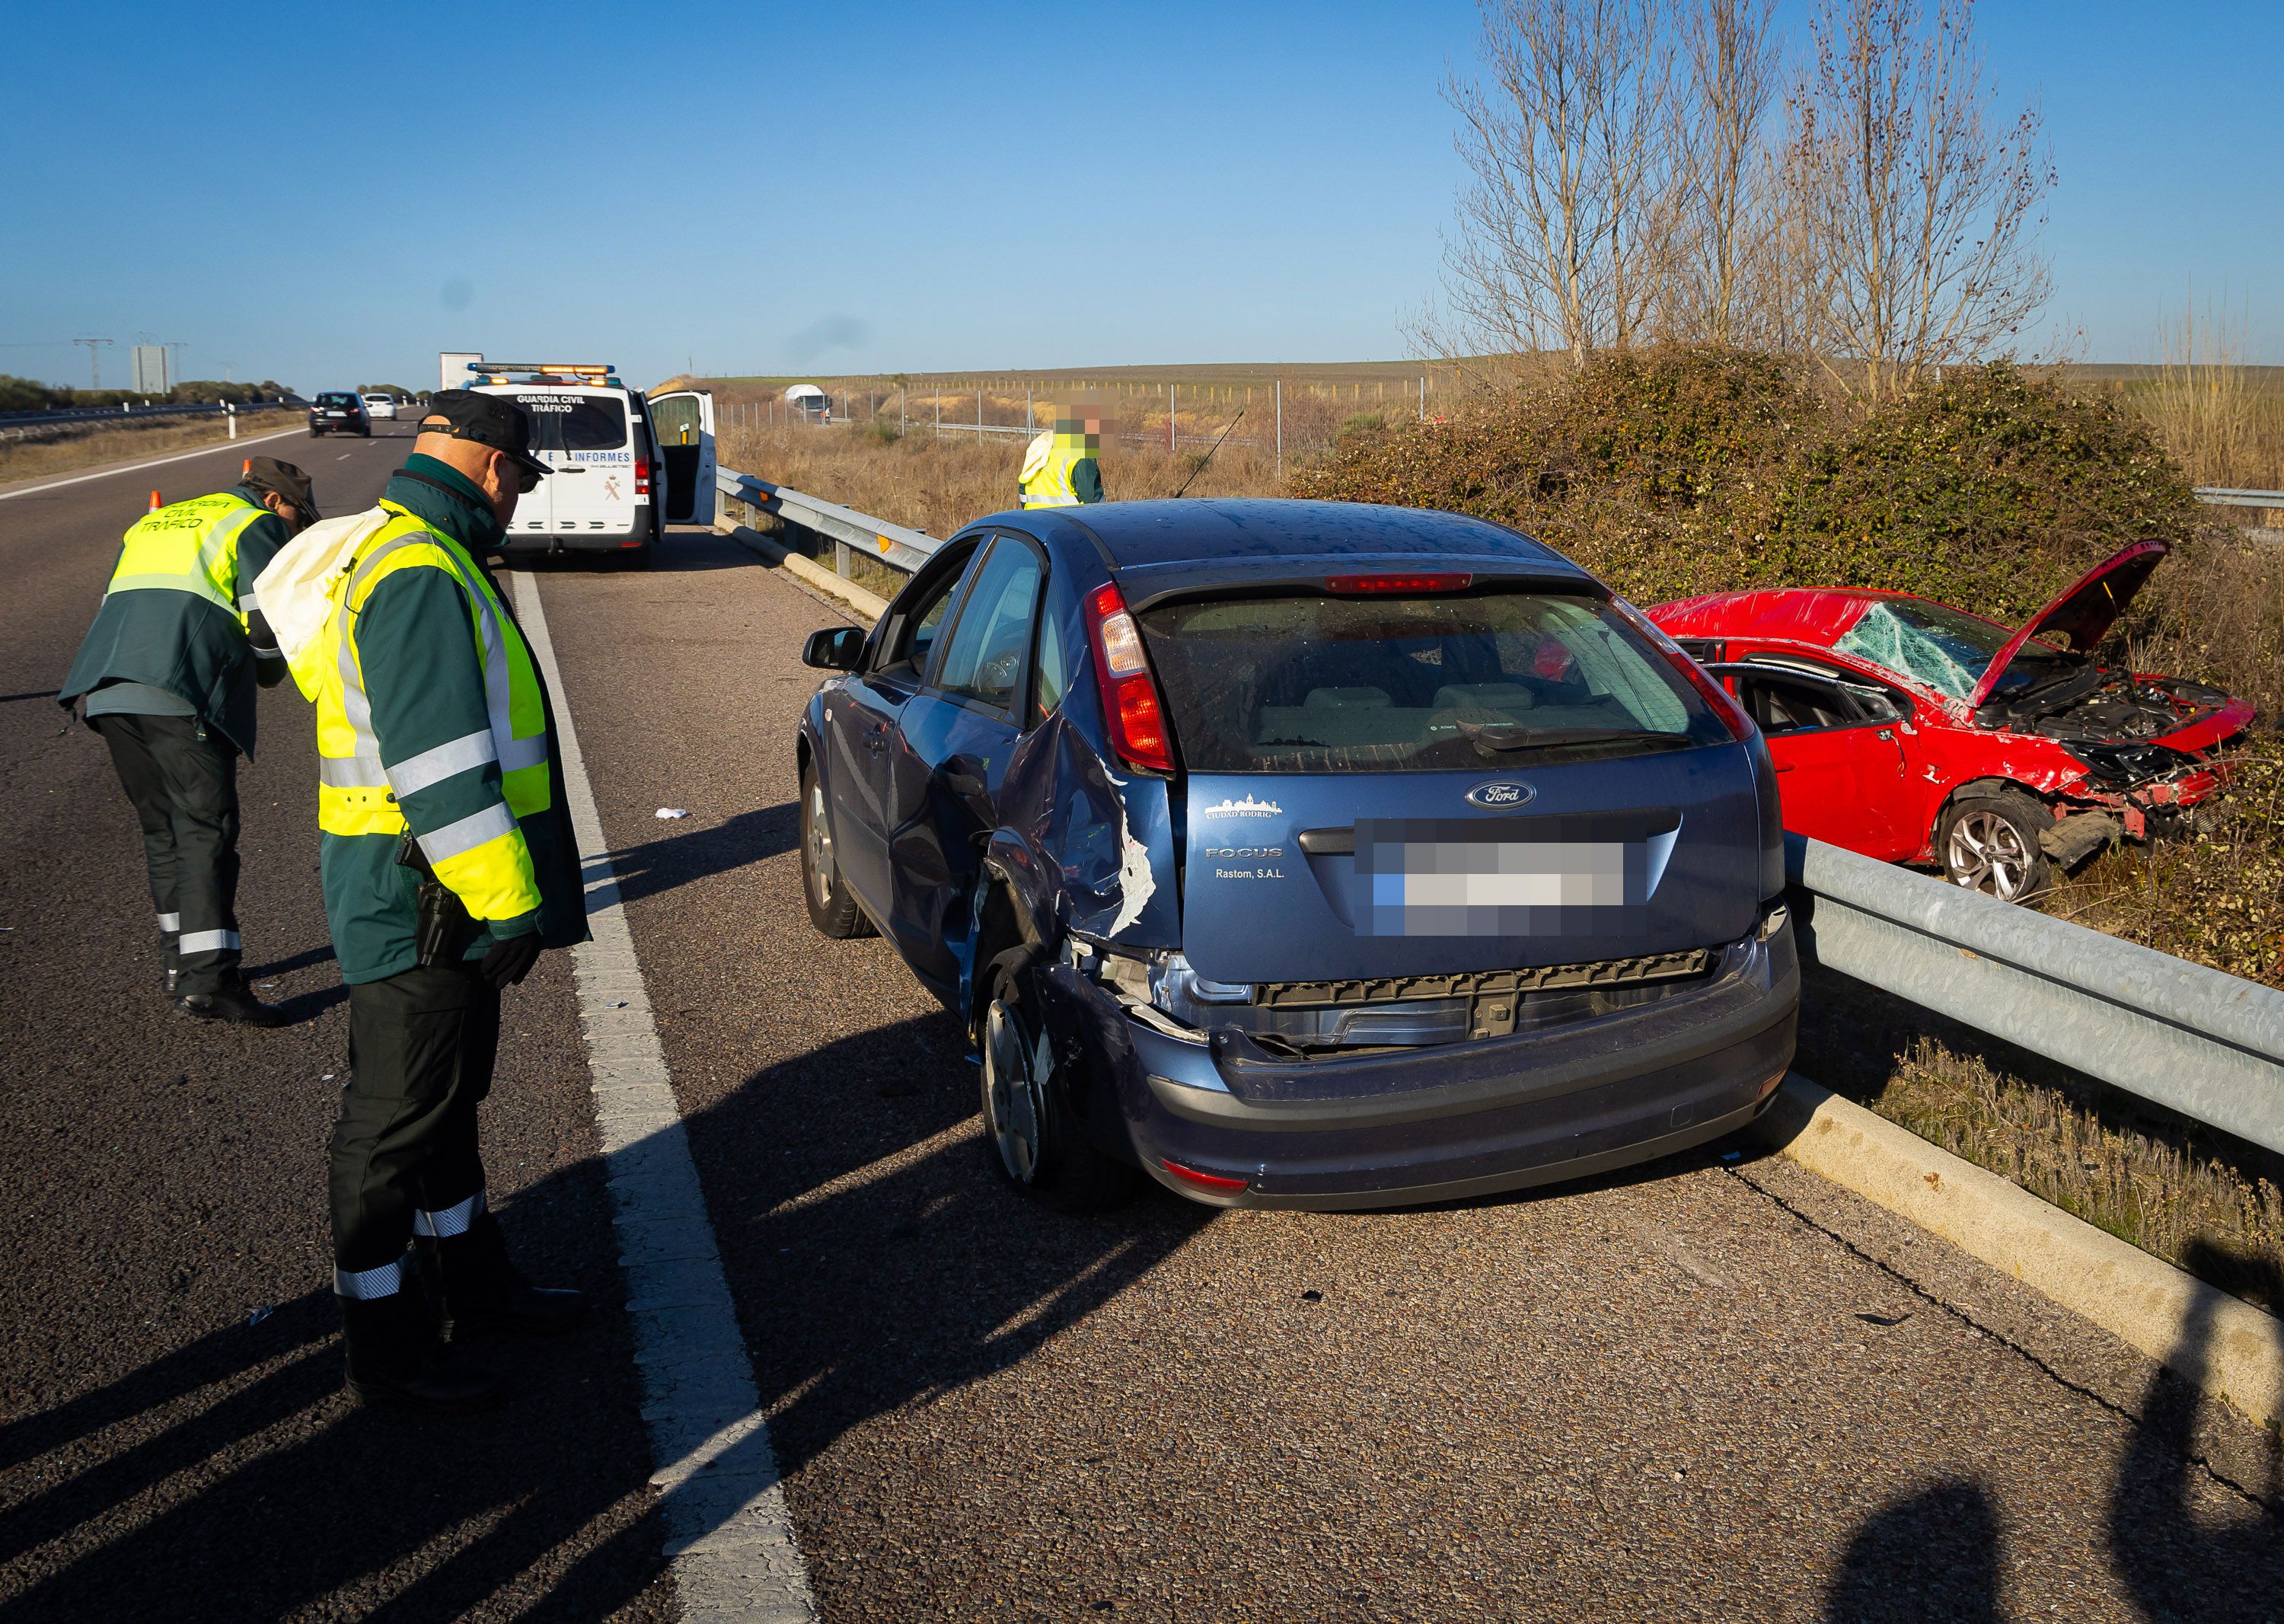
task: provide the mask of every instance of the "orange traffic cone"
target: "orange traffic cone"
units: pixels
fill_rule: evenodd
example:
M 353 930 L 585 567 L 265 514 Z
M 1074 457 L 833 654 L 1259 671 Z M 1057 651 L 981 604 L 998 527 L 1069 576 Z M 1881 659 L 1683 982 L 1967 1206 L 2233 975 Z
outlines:
M 246 457 L 242 464 L 241 477 L 250 474 L 251 469 L 251 457 Z
M 149 509 L 155 511 L 160 509 L 163 504 L 160 490 L 154 489 L 150 492 Z

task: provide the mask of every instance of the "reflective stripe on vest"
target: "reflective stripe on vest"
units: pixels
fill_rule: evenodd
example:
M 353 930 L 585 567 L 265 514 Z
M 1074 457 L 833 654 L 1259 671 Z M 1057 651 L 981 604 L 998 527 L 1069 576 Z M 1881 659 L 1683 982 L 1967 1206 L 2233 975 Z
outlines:
M 514 819 L 530 816 L 551 805 L 548 745 L 536 675 L 528 648 L 478 573 L 464 563 L 455 543 L 410 514 L 386 504 L 397 516 L 369 539 L 350 572 L 326 632 L 334 647 L 317 694 L 321 827 L 332 834 L 402 833 L 406 826 L 397 801 L 461 772 L 497 761 L 505 803 L 423 839 L 422 847 L 434 863 L 514 828 Z M 388 768 L 383 763 L 356 648 L 354 625 L 364 595 L 387 558 L 415 544 L 431 547 L 460 583 L 471 611 L 470 632 L 483 658 L 488 729 L 442 743 Z
M 222 493 L 171 504 L 146 514 L 125 533 L 121 555 L 106 593 L 160 589 L 187 592 L 215 605 L 244 627 L 253 605 L 250 597 L 241 600 L 237 576 L 237 547 L 243 531 L 266 511 L 234 493 Z

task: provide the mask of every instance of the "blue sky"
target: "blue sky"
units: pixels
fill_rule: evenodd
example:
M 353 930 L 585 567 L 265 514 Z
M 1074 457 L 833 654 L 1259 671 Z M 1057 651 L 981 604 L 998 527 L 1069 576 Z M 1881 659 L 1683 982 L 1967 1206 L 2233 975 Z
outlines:
M 70 339 L 106 334 L 105 383 L 122 386 L 134 337 L 184 340 L 188 376 L 275 377 L 306 391 L 368 379 L 426 384 L 440 349 L 609 360 L 645 383 L 672 371 L 914 371 L 1220 361 L 1334 361 L 1402 355 L 1401 318 L 1432 293 L 1459 172 L 1437 86 L 1448 60 L 1466 67 L 1475 28 L 1469 0 L 1307 5 L 501 5 L 195 9 L 90 3 L 12 13 L 11 153 L 0 171 L 0 371 L 84 383 L 88 357 Z M 2284 361 L 2284 132 L 2257 76 L 2284 44 L 2284 4 L 2208 0 L 2186 6 L 1985 0 L 1979 26 L 2003 92 L 2040 100 L 2061 176 L 2045 237 L 2057 283 L 2047 326 L 2084 332 L 2088 359 L 2149 359 L 2162 312 L 2225 294 L 2267 360 Z

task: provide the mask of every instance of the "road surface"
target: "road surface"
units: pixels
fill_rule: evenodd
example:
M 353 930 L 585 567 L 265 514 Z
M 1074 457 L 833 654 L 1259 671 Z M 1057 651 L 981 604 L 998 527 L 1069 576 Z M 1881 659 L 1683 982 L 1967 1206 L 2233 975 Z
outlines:
M 2276 1619 L 2284 1599 L 2284 1470 L 2265 1441 L 2132 1352 L 1933 1238 L 1746 1144 L 1521 1197 L 1388 1214 L 1209 1213 L 1154 1191 L 1126 1212 L 1073 1221 L 1031 1209 L 987 1167 L 959 1034 L 877 940 L 828 942 L 809 928 L 799 893 L 791 727 L 814 678 L 796 660 L 802 635 L 841 614 L 724 538 L 679 532 L 648 573 L 550 566 L 534 571 L 661 1041 L 816 1597 L 825 1619 Z M 309 712 L 290 685 L 263 696 L 261 753 L 242 775 L 247 963 L 297 1021 L 276 1033 L 196 1027 L 165 1004 L 133 822 L 100 746 L 52 703 L 117 545 L 154 482 L 172 497 L 226 486 L 242 451 L 0 496 L 0 1624 L 20 1619 L 675 1618 L 683 1606 L 661 1537 L 573 977 L 556 954 L 511 999 L 485 1136 L 494 1196 L 530 1272 L 597 1292 L 603 1310 L 577 1339 L 512 1350 L 520 1386 L 508 1409 L 445 1426 L 355 1408 L 340 1391 L 323 1191 L 325 1147 L 345 1061 L 345 1011 L 319 905 Z M 369 503 L 407 446 L 411 426 L 379 425 L 372 441 L 278 440 L 262 449 L 309 466 L 328 513 Z

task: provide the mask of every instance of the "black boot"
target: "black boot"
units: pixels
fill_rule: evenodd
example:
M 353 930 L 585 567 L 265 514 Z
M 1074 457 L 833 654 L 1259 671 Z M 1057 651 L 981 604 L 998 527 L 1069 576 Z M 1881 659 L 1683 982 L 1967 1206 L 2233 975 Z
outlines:
M 285 1016 L 277 1007 L 262 1003 L 239 976 L 232 974 L 213 993 L 184 993 L 175 998 L 177 1009 L 198 1019 L 271 1028 L 284 1023 Z
M 392 1406 L 432 1414 L 462 1414 L 490 1407 L 503 1397 L 505 1375 L 440 1344 L 425 1307 L 415 1294 L 402 1292 L 372 1300 L 338 1298 L 343 1314 L 348 1389 L 365 1403 Z
M 530 1337 L 559 1334 L 575 1328 L 585 1316 L 588 1297 L 580 1290 L 535 1286 L 513 1268 L 495 1214 L 483 1211 L 465 1233 L 435 1240 L 434 1254 L 442 1286 L 443 1322 L 446 1334 L 454 1339 L 490 1334 Z

